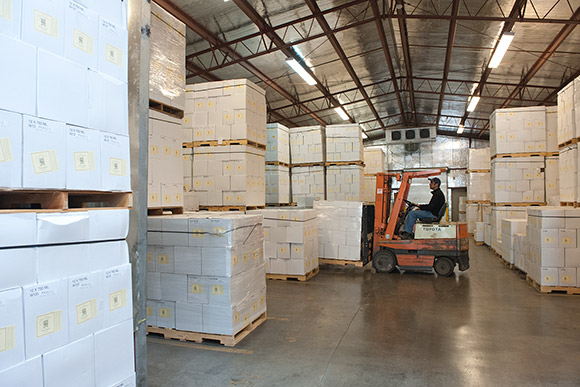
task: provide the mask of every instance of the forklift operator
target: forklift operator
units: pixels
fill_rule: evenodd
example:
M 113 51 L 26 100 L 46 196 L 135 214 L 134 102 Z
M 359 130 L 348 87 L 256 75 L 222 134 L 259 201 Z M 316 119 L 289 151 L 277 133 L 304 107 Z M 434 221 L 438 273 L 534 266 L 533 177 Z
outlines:
M 407 216 L 404 226 L 404 230 L 401 234 L 402 239 L 414 239 L 413 229 L 417 219 L 436 219 L 441 208 L 445 202 L 445 197 L 443 193 L 440 189 L 441 180 L 436 177 L 433 178 L 429 178 L 430 183 L 429 186 L 432 191 L 432 197 L 429 203 L 427 204 L 418 205 L 419 210 L 411 211 Z

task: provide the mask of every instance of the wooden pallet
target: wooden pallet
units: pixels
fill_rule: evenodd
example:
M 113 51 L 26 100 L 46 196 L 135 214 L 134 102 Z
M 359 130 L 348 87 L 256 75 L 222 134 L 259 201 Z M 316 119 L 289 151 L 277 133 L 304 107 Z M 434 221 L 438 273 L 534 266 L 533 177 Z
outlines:
M 466 200 L 466 204 L 490 204 L 490 201 L 488 200 Z
M 297 203 L 295 202 L 291 203 L 268 203 L 267 202 L 266 207 L 293 207 L 297 206 Z
M 560 206 L 571 207 L 580 207 L 580 203 L 570 202 L 560 202 Z
M 149 108 L 156 111 L 169 115 L 176 118 L 181 119 L 184 117 L 184 111 L 180 109 L 173 107 L 170 106 L 160 102 L 153 100 L 149 99 Z
M 262 150 L 266 150 L 266 146 L 250 140 L 244 139 L 239 139 L 237 140 L 221 140 L 223 141 L 214 140 L 200 141 L 186 142 L 182 144 L 183 148 L 209 147 L 220 146 L 243 145 L 251 146 Z
M 266 164 L 264 165 L 279 166 L 288 167 L 288 169 L 291 165 L 288 163 L 286 163 L 278 161 L 269 161 L 264 163 Z
M 475 243 L 477 246 L 481 246 L 484 245 L 484 242 L 481 242 L 475 241 Z
M 540 293 L 551 294 L 561 294 L 576 295 L 580 295 L 580 287 L 575 287 L 553 286 L 543 286 L 539 284 L 528 275 L 527 274 L 526 279 L 527 283 Z
M 491 204 L 492 206 L 507 207 L 518 207 L 537 206 L 544 206 L 547 204 L 544 202 L 539 202 L 519 203 L 496 203 L 492 202 Z
M 183 214 L 184 212 L 184 207 L 155 207 L 153 208 L 148 208 L 148 215 L 151 216 L 157 216 L 164 215 L 165 212 L 169 212 L 173 215 L 179 214 Z
M 546 152 L 545 155 L 547 157 L 559 157 L 559 152 Z
M 174 329 L 151 326 L 147 326 L 147 334 L 160 334 L 166 339 L 174 339 L 182 341 L 189 341 L 199 343 L 206 341 L 218 342 L 222 345 L 232 348 L 264 322 L 267 320 L 266 313 L 265 312 L 251 322 L 244 328 L 234 335 L 225 335 L 201 333 L 195 332 L 183 331 Z
M 228 211 L 239 211 L 244 212 L 242 211 L 261 209 L 265 209 L 265 206 L 199 206 L 199 210 L 202 211 L 221 211 L 219 212 Z
M 326 166 L 365 166 L 364 161 L 332 161 L 330 162 L 326 162 Z
M 132 193 L 128 192 L 110 192 L 88 191 L 71 191 L 49 190 L 0 190 L 0 210 L 60 210 L 82 208 L 128 208 L 132 207 Z
M 304 167 L 325 166 L 325 163 L 323 162 L 313 162 L 309 163 L 295 163 L 291 164 L 291 167 Z
M 498 158 L 511 158 L 532 157 L 544 157 L 546 153 L 544 152 L 528 152 L 524 153 L 513 153 L 499 154 L 492 156 L 491 157 L 492 160 Z
M 305 275 L 300 275 L 278 274 L 269 274 L 271 273 L 266 274 L 266 278 L 270 280 L 294 281 L 304 282 L 307 281 L 315 276 L 319 273 L 319 268 L 317 267 Z
M 357 261 L 345 260 L 333 259 L 319 258 L 319 264 L 326 264 L 340 266 L 351 266 L 362 267 L 364 266 L 363 261 Z
M 576 144 L 580 141 L 580 138 L 574 138 L 576 139 L 571 139 L 563 143 L 558 145 L 558 148 L 561 149 L 571 145 Z
M 511 263 L 507 261 L 502 257 L 498 255 L 498 256 L 500 260 L 507 268 L 511 270 L 512 269 L 514 268 L 514 264 Z
M 469 169 L 465 172 L 470 173 L 491 173 L 491 170 L 490 169 L 480 170 L 476 170 L 478 169 L 472 170 Z

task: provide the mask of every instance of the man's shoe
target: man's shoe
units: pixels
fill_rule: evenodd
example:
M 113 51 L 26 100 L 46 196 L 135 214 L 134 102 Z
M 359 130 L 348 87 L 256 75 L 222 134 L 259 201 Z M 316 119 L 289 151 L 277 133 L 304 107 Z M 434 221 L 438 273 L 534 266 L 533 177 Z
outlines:
M 405 240 L 409 240 L 414 239 L 413 235 L 407 232 L 403 232 L 401 235 L 401 239 Z

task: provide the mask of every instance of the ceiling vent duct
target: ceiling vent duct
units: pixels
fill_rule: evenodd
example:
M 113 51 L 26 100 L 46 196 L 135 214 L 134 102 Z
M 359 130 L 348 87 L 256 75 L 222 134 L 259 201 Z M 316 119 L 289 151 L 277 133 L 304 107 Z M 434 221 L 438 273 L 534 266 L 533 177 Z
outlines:
M 388 130 L 386 133 L 386 144 L 403 144 L 424 142 L 431 141 L 435 141 L 436 137 L 436 127 L 422 127 L 420 128 L 408 128 Z

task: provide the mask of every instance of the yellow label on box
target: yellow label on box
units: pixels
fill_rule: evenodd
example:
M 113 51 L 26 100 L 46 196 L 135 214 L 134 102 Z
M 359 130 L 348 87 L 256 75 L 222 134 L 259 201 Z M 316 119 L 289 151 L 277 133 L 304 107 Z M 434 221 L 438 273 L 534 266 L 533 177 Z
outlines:
M 73 156 L 75 165 L 75 171 L 86 171 L 95 170 L 94 152 L 74 152 Z
M 152 145 L 151 148 L 151 153 L 153 154 L 157 154 L 159 153 L 159 149 L 157 145 Z
M 11 10 L 12 4 L 12 0 L 0 0 L 0 18 L 5 18 L 3 19 L 11 20 L 12 18 L 12 8 Z
M 179 192 L 178 194 L 175 194 L 175 202 L 180 202 L 182 200 L 182 196 Z
M 96 317 L 97 315 L 97 299 L 92 299 L 76 306 L 77 324 L 81 324 L 86 322 Z
M 260 299 L 260 305 L 262 306 L 266 304 L 266 301 L 265 296 L 261 296 Z
M 165 195 L 163 195 L 163 202 L 167 204 L 171 203 L 171 195 L 167 194 Z
M 286 253 L 286 248 L 282 247 L 280 249 L 279 247 L 279 252 L 282 253 Z
M 213 181 L 208 179 L 207 181 L 206 179 L 206 186 L 211 186 L 213 185 Z
M 109 171 L 110 175 L 117 176 L 126 176 L 127 172 L 127 161 L 123 159 L 115 158 L 111 157 L 109 161 Z
M 50 15 L 35 9 L 34 12 L 34 26 L 35 30 L 53 37 L 58 37 L 58 20 Z
M 244 315 L 244 324 L 247 324 L 245 325 L 249 324 L 250 320 L 250 318 L 249 314 L 245 314 L 247 315 Z
M 570 244 L 572 243 L 572 239 L 570 238 L 565 237 L 565 238 L 562 239 L 562 243 L 566 245 L 566 244 Z
M 10 162 L 14 160 L 11 145 L 9 139 L 10 138 L 0 138 L 0 162 Z
M 549 275 L 545 275 L 547 276 L 544 276 L 544 281 L 547 282 L 554 282 L 554 280 L 553 276 Z
M 554 242 L 554 238 L 552 237 L 544 237 L 544 242 L 547 244 L 553 244 Z
M 152 307 L 146 307 L 146 315 L 149 316 L 153 316 L 153 312 Z
M 158 201 L 158 195 L 156 194 L 151 194 L 150 196 L 150 200 L 153 204 L 154 203 Z
M 190 123 L 190 119 L 188 118 L 184 118 L 183 121 L 184 124 L 188 124 Z
M 212 285 L 211 290 L 212 295 L 224 295 L 224 286 L 222 285 Z
M 190 285 L 190 293 L 193 294 L 203 294 L 203 285 L 198 283 L 195 283 Z
M 245 263 L 249 262 L 249 253 L 244 253 L 243 256 L 243 262 Z
M 301 253 L 302 249 L 301 247 L 295 247 L 294 249 L 295 253 Z
M 236 324 L 239 323 L 240 319 L 240 317 L 239 312 L 236 312 L 233 317 L 233 321 L 235 325 Z
M 127 293 L 126 289 L 122 289 L 109 295 L 109 307 L 111 312 L 122 308 L 126 306 L 127 304 Z
M 165 146 L 167 147 L 164 147 L 164 151 L 165 155 L 171 155 L 172 151 L 171 153 L 171 148 L 169 146 Z
M 239 256 L 236 254 L 232 256 L 232 266 L 235 266 L 239 264 Z
M 212 233 L 217 235 L 221 236 L 225 235 L 226 231 L 227 230 L 223 227 L 213 227 L 212 229 Z
M 207 104 L 208 107 L 212 107 L 214 106 L 214 102 L 212 101 L 208 101 Z
M 167 255 L 158 255 L 158 264 L 165 265 L 170 264 L 170 257 Z
M 252 305 L 252 311 L 255 312 L 258 310 L 258 301 L 255 301 Z
M 171 310 L 168 308 L 159 308 L 159 317 L 164 318 L 171 318 Z
M 122 50 L 112 45 L 108 44 L 106 44 L 106 60 L 113 64 L 118 66 L 122 66 L 123 65 Z
M 236 202 L 238 203 L 242 203 L 243 201 L 243 197 L 238 195 L 236 197 Z
M 46 151 L 31 153 L 32 162 L 34 171 L 35 174 L 39 174 L 51 172 L 59 170 L 58 165 L 57 154 L 55 150 L 50 150 Z
M 12 326 L 2 327 L 0 329 L 0 352 L 2 352 L 13 349 L 15 346 L 15 327 L 13 324 Z
M 254 260 L 257 260 L 259 258 L 260 254 L 259 250 L 255 250 L 257 251 L 253 251 L 252 254 Z
M 147 259 L 145 260 L 149 263 L 152 262 L 152 255 L 151 253 L 147 253 Z
M 91 36 L 77 29 L 73 29 L 73 45 L 74 47 L 91 55 L 93 54 L 93 40 Z
M 205 233 L 206 233 L 205 229 L 193 229 L 192 232 L 192 237 L 198 239 L 206 238 L 205 237 Z

